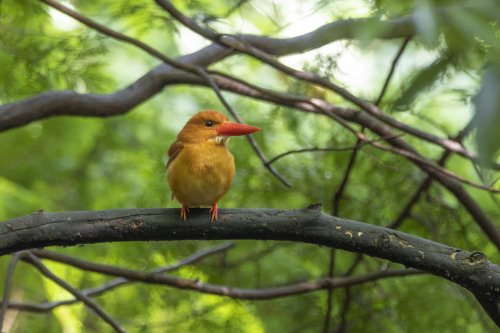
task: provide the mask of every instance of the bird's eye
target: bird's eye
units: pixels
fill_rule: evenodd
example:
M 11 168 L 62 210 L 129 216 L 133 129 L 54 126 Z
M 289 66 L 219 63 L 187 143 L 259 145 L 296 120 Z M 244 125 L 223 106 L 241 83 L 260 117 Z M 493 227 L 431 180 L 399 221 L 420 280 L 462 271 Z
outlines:
M 211 121 L 206 121 L 205 124 L 206 127 L 211 127 L 215 124 Z

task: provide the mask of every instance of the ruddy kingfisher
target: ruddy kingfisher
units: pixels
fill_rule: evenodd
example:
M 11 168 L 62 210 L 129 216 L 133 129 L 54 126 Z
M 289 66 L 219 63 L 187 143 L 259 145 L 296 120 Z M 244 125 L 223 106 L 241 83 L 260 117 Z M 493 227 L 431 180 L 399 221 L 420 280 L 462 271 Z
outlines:
M 229 122 L 227 117 L 216 111 L 203 111 L 194 115 L 186 124 L 177 136 L 177 140 L 172 143 L 168 151 L 167 177 L 172 193 L 172 200 L 176 199 L 182 204 L 181 219 L 185 220 L 190 208 L 195 208 L 203 206 L 210 206 L 211 220 L 217 220 L 218 214 L 217 202 L 225 195 L 231 185 L 235 172 L 234 158 L 228 149 L 228 142 L 230 137 L 250 134 L 260 130 L 260 128 L 237 123 Z

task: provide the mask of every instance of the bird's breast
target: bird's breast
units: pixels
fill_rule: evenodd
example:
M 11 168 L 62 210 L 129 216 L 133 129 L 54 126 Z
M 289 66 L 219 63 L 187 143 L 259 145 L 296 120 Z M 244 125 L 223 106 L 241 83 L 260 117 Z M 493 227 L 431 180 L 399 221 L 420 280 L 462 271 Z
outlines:
M 233 156 L 229 152 L 225 145 L 219 145 L 212 141 L 201 143 L 186 144 L 179 154 L 167 169 L 167 177 L 172 191 L 179 202 L 189 207 L 209 206 L 217 202 L 227 191 L 233 180 L 235 171 Z

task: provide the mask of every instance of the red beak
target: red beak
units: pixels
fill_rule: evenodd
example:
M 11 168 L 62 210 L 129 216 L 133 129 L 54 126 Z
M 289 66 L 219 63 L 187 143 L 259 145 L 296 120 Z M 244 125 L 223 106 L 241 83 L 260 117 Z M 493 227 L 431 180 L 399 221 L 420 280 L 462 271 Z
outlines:
M 217 135 L 224 136 L 237 136 L 250 134 L 260 130 L 262 129 L 260 128 L 248 125 L 230 122 L 226 122 L 216 128 Z

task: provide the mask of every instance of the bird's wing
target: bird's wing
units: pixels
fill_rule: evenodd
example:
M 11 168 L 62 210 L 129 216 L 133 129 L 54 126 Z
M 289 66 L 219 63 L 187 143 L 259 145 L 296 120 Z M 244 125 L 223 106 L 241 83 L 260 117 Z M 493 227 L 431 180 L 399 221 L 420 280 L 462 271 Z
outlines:
M 182 150 L 184 146 L 183 145 L 180 141 L 176 141 L 172 143 L 168 151 L 169 161 L 168 159 L 167 166 L 167 170 L 169 166 L 179 154 Z

